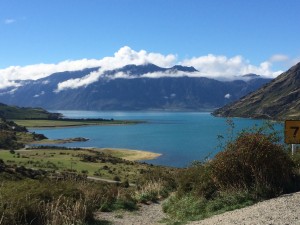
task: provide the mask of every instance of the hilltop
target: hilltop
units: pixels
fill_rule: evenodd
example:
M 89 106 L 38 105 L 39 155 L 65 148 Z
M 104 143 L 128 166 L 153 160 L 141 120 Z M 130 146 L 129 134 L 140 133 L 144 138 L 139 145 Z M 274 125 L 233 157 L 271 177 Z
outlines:
M 62 115 L 58 113 L 51 113 L 41 108 L 21 107 L 15 106 L 11 106 L 1 103 L 0 104 L 0 117 L 8 119 L 57 119 L 61 118 Z
M 213 112 L 213 115 L 217 116 L 228 117 L 235 117 L 258 118 L 274 119 L 278 120 L 291 119 L 295 119 L 299 118 L 300 114 L 300 63 L 298 63 L 269 83 L 265 85 L 256 91 L 247 95 L 239 100 L 231 104 L 229 104 Z

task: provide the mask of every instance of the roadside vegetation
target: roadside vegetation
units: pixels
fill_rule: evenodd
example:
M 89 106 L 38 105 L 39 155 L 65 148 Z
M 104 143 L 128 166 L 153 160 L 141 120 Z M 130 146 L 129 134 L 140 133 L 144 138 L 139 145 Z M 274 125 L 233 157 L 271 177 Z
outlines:
M 284 145 L 280 143 L 280 138 L 269 123 L 266 127 L 259 128 L 255 127 L 241 132 L 236 138 L 232 139 L 223 145 L 223 150 L 217 154 L 213 159 L 202 162 L 195 162 L 189 167 L 177 173 L 176 178 L 176 182 L 177 188 L 175 193 L 167 200 L 163 206 L 164 211 L 173 219 L 166 221 L 170 224 L 183 224 L 188 221 L 193 220 L 200 220 L 211 216 L 217 214 L 251 205 L 257 202 L 300 190 L 300 175 L 299 170 L 300 160 L 300 154 L 298 151 L 293 157 Z
M 175 187 L 174 174 L 175 169 L 153 166 L 142 163 L 143 169 L 133 162 L 135 167 L 130 167 L 130 170 L 119 171 L 113 178 L 118 183 L 109 183 L 87 179 L 86 171 L 79 172 L 33 169 L 24 166 L 20 166 L 13 164 L 8 164 L 0 159 L 0 224 L 6 225 L 45 224 L 49 225 L 86 224 L 109 224 L 108 221 L 94 220 L 94 213 L 97 211 L 132 210 L 138 210 L 138 204 L 145 203 L 155 202 L 162 198 L 166 198 Z M 107 157 L 108 160 L 116 160 L 115 164 L 120 164 L 120 166 L 125 166 L 122 159 Z M 132 173 L 134 172 L 133 180 L 123 179 L 123 175 Z

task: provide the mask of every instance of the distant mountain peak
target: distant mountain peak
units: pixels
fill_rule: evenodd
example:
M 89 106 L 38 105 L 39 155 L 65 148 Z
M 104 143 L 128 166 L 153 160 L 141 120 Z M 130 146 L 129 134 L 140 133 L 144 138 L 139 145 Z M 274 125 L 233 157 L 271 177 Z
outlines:
M 160 67 L 154 64 L 150 63 L 146 63 L 141 65 L 130 64 L 123 67 L 110 72 L 110 73 L 119 72 L 124 72 L 124 73 L 137 76 L 142 75 L 147 73 L 164 72 L 172 73 L 173 72 L 196 72 L 197 70 L 193 67 L 178 65 L 172 66 L 174 67 L 168 68 Z
M 239 100 L 231 104 L 228 104 L 212 113 L 217 116 L 234 117 L 261 118 L 274 119 L 278 120 L 293 119 L 300 119 L 300 62 L 285 72 L 280 75 L 269 83 L 265 85 L 256 91 L 245 96 Z
M 194 68 L 195 67 L 189 66 L 176 65 L 171 68 L 169 69 L 173 70 L 185 72 L 195 72 L 199 71 Z
M 253 73 L 249 73 L 249 74 L 242 75 L 242 77 L 247 78 L 260 78 L 261 76 Z

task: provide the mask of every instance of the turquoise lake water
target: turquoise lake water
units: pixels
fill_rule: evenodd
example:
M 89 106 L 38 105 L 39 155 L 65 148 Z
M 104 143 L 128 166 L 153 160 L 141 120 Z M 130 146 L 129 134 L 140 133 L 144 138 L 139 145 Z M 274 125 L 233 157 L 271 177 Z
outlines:
M 44 129 L 36 129 L 31 131 L 44 134 L 51 139 L 81 137 L 89 138 L 88 142 L 71 143 L 60 145 L 70 147 L 101 147 L 122 148 L 151 151 L 162 154 L 162 156 L 154 160 L 149 160 L 145 162 L 162 165 L 181 167 L 185 167 L 194 160 L 202 160 L 207 157 L 212 157 L 220 150 L 216 148 L 219 144 L 218 135 L 227 136 L 229 127 L 226 122 L 226 118 L 219 118 L 211 116 L 209 112 L 107 112 L 85 111 L 55 111 L 61 113 L 70 118 L 99 118 L 120 120 L 124 119 L 129 120 L 141 120 L 147 122 L 135 125 L 129 125 L 89 126 L 66 128 Z M 233 121 L 235 125 L 235 134 L 245 128 L 254 126 L 255 124 L 260 125 L 264 122 L 261 120 L 241 119 L 235 118 Z M 277 125 L 277 129 L 283 129 L 281 125 Z

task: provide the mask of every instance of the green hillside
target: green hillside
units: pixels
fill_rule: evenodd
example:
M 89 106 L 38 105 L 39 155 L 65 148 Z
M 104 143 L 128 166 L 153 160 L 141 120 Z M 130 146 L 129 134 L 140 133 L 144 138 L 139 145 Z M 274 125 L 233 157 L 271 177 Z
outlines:
M 25 107 L 9 106 L 5 104 L 0 103 L 0 117 L 3 117 L 7 119 L 57 119 L 61 117 L 61 114 L 55 113 L 51 113 L 41 108 L 29 108 Z
M 277 120 L 294 119 L 299 119 L 300 117 L 300 62 L 287 71 L 283 73 L 271 82 L 267 84 L 258 90 L 242 98 L 238 101 L 227 105 L 213 112 L 213 115 L 217 116 L 228 117 L 235 117 L 258 118 L 273 119 Z

